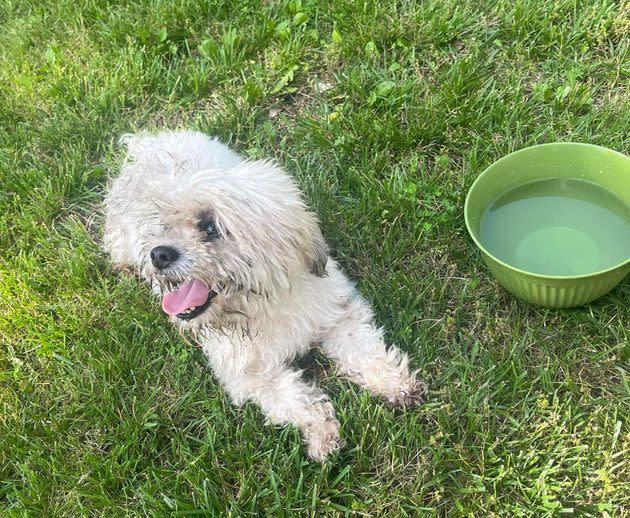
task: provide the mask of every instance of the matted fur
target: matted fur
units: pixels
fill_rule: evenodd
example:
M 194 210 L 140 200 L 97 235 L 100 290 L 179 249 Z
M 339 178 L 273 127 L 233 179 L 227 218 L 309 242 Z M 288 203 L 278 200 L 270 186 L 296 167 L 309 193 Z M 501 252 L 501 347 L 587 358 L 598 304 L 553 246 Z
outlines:
M 407 356 L 395 347 L 386 347 L 381 330 L 373 324 L 372 310 L 328 254 L 315 216 L 307 210 L 295 182 L 271 161 L 247 161 L 216 140 L 198 132 L 182 131 L 123 136 L 127 155 L 120 174 L 111 183 L 105 199 L 106 218 L 104 244 L 115 266 L 131 269 L 149 282 L 155 294 L 160 297 L 182 282 L 198 279 L 218 293 L 207 310 L 190 322 L 172 315 L 171 322 L 200 343 L 213 371 L 236 405 L 248 400 L 256 401 L 272 424 L 292 423 L 301 430 L 310 457 L 321 461 L 340 446 L 339 424 L 330 401 L 316 385 L 303 382 L 299 372 L 287 365 L 316 343 L 348 378 L 394 404 L 413 403 L 426 393 L 426 385 L 410 370 Z M 154 267 L 148 255 L 155 246 L 170 246 L 181 254 L 177 261 L 161 272 Z M 208 241 L 197 226 L 201 216 L 211 214 L 221 237 Z

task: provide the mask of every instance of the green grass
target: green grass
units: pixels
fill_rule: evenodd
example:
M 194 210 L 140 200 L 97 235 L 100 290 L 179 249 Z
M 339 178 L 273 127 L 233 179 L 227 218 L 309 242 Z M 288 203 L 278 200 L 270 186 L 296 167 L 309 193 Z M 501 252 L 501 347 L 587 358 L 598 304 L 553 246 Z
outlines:
M 627 0 L 327 1 L 137 0 L 124 5 L 103 0 L 43 1 L 0 0 L 0 516 L 290 516 L 627 516 L 630 511 L 630 330 L 630 285 L 627 281 L 597 303 L 576 310 L 552 311 L 530 307 L 509 297 L 490 276 L 465 231 L 462 212 L 466 190 L 485 166 L 511 151 L 534 143 L 574 140 L 630 152 L 630 4 Z M 217 135 L 248 157 L 274 156 L 299 182 L 322 221 L 323 232 L 340 262 L 372 303 L 389 339 L 410 353 L 432 387 L 428 403 L 399 413 L 337 376 L 323 358 L 315 354 L 306 363 L 334 400 L 348 446 L 326 466 L 306 461 L 296 430 L 267 427 L 254 404 L 235 409 L 207 370 L 200 352 L 184 344 L 136 279 L 113 273 L 98 243 L 101 225 L 99 206 L 108 172 L 120 162 L 115 140 L 124 131 L 186 126 Z

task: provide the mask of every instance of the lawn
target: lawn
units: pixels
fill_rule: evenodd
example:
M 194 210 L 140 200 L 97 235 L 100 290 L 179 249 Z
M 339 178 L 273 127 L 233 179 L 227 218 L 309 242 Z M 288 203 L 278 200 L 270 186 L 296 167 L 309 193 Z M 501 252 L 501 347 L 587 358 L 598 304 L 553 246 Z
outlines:
M 630 281 L 588 307 L 558 311 L 533 308 L 510 297 L 489 275 L 466 232 L 463 219 L 464 195 L 477 175 L 494 160 L 527 144 L 581 140 L 630 153 L 630 1 L 558 0 L 292 0 L 288 1 L 154 0 L 115 3 L 102 0 L 0 0 L 0 517 L 146 516 L 627 516 L 630 512 Z M 389 340 L 409 352 L 431 389 L 427 403 L 398 412 L 338 376 L 324 358 L 314 353 L 301 362 L 307 377 L 316 376 L 335 402 L 347 445 L 325 465 L 307 461 L 296 429 L 267 426 L 255 405 L 234 408 L 205 366 L 202 354 L 175 333 L 146 288 L 129 275 L 113 272 L 99 244 L 103 218 L 99 207 L 109 172 L 115 172 L 122 156 L 116 140 L 124 131 L 180 127 L 194 128 L 217 135 L 247 157 L 275 157 L 301 184 L 335 256 L 372 304 Z

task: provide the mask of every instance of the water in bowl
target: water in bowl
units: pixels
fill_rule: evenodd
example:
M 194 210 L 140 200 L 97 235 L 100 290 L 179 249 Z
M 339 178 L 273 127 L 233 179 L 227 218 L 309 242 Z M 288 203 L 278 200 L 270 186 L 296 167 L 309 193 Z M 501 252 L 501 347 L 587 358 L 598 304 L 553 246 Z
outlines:
M 507 192 L 493 201 L 483 214 L 480 224 L 480 241 L 493 256 L 513 266 L 536 274 L 563 276 L 588 274 L 615 266 L 630 258 L 630 207 L 613 194 L 594 183 L 572 178 L 553 178 L 526 183 Z

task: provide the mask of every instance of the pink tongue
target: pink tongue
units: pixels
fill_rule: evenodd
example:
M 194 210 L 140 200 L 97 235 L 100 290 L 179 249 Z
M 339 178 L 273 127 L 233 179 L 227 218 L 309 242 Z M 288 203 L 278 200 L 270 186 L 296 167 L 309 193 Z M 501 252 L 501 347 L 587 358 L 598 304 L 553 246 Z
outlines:
M 165 312 L 170 315 L 176 315 L 193 306 L 197 306 L 201 305 L 207 301 L 209 294 L 209 289 L 203 281 L 194 280 L 182 284 L 177 290 L 165 294 L 162 301 L 162 307 Z

